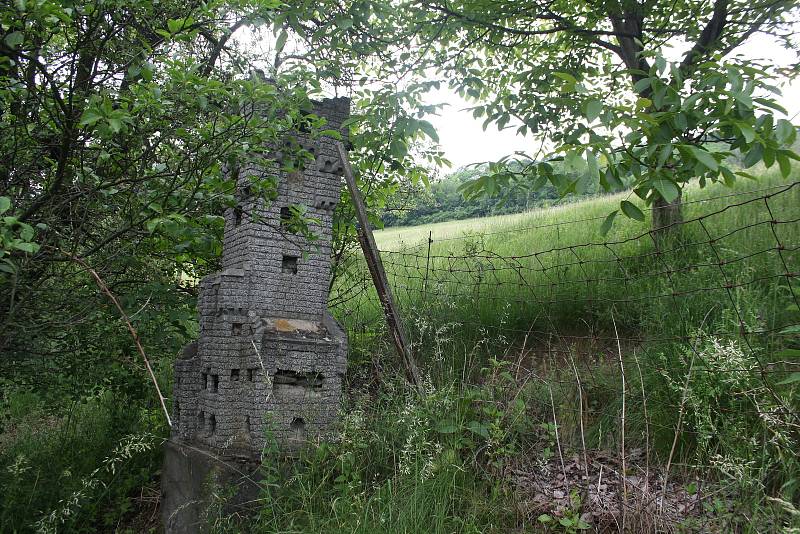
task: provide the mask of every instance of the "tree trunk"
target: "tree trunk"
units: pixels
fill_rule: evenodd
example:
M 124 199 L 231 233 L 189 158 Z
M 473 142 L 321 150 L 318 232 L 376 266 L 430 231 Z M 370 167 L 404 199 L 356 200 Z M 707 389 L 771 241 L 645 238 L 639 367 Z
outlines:
M 678 197 L 671 202 L 667 202 L 659 196 L 654 202 L 652 206 L 652 227 L 655 237 L 662 237 L 674 234 L 678 229 L 683 221 L 682 208 L 682 192 L 679 191 Z

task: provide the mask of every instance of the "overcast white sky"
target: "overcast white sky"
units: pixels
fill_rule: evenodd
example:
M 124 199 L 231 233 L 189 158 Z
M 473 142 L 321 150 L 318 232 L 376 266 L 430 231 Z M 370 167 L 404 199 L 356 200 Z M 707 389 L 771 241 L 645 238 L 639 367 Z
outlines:
M 495 126 L 490 125 L 484 133 L 481 119 L 473 119 L 470 111 L 464 111 L 470 104 L 451 91 L 444 89 L 433 96 L 430 101 L 446 102 L 450 105 L 438 116 L 427 118 L 439 132 L 440 144 L 447 157 L 453 164 L 453 169 L 472 163 L 497 160 L 518 150 L 532 152 L 539 148 L 533 140 L 515 134 L 516 127 L 499 132 Z M 755 59 L 771 58 L 778 65 L 784 65 L 791 61 L 792 56 L 771 39 L 765 36 L 756 35 L 739 50 L 744 54 Z M 783 94 L 778 101 L 788 112 L 788 116 L 796 125 L 800 112 L 800 83 L 796 81 L 791 86 L 783 87 Z

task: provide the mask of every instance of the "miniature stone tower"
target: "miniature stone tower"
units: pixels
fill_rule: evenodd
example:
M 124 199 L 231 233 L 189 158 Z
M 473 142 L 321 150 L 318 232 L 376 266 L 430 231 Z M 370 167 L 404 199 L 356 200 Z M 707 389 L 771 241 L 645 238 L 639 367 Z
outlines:
M 162 483 L 165 526 L 168 532 L 201 531 L 200 507 L 207 500 L 203 488 L 211 477 L 219 483 L 240 484 L 236 500 L 244 501 L 255 488 L 247 489 L 265 447 L 274 443 L 283 453 L 295 454 L 307 441 L 328 436 L 336 420 L 347 353 L 346 335 L 327 310 L 330 270 L 332 214 L 340 196 L 342 165 L 333 139 L 296 131 L 285 145 L 297 143 L 315 159 L 299 172 L 286 173 L 276 167 L 239 169 L 236 177 L 238 205 L 225 213 L 222 271 L 203 279 L 199 285 L 200 339 L 187 347 L 175 366 L 173 433 L 166 450 Z M 349 116 L 349 99 L 339 98 L 316 102 L 313 113 L 328 120 L 325 129 L 342 130 L 342 122 Z M 277 197 L 269 203 L 250 192 L 250 175 L 271 175 L 277 177 Z M 305 217 L 319 222 L 310 228 L 319 238 L 313 241 L 292 232 L 290 206 L 306 206 Z

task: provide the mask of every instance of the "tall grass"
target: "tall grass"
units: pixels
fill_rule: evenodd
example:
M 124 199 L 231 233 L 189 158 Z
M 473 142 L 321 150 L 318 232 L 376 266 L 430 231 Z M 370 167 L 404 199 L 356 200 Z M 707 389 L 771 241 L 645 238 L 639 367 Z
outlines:
M 698 477 L 715 487 L 716 502 L 706 502 L 716 528 L 755 532 L 800 526 L 790 503 L 800 498 L 800 464 L 797 460 L 799 396 L 790 378 L 797 367 L 786 357 L 800 350 L 800 339 L 789 333 L 800 321 L 797 304 L 800 288 L 793 277 L 800 264 L 800 187 L 766 170 L 760 182 L 742 181 L 732 187 L 689 188 L 684 195 L 684 223 L 664 238 L 649 234 L 650 216 L 642 223 L 619 217 L 608 235 L 601 235 L 601 222 L 627 195 L 608 196 L 523 214 L 381 231 L 376 236 L 393 290 L 425 374 L 436 387 L 474 383 L 486 395 L 486 368 L 501 360 L 515 380 L 506 385 L 524 404 L 524 418 L 534 425 L 554 425 L 562 447 L 577 452 L 584 446 L 620 452 L 624 435 L 627 448 L 645 447 L 655 470 L 669 467 L 674 477 Z M 350 333 L 355 368 L 375 366 L 375 354 L 391 354 L 382 332 L 382 312 L 363 265 L 354 261 L 333 294 L 352 290 L 353 280 L 363 279 L 364 291 L 334 310 Z M 517 436 L 501 449 L 508 458 L 552 453 L 553 445 Z M 509 430 L 509 419 L 495 427 Z
M 618 217 L 609 235 L 601 235 L 600 224 L 624 195 L 602 197 L 529 213 L 378 232 L 377 239 L 423 374 L 427 395 L 422 399 L 407 389 L 383 328 L 383 314 L 362 261 L 354 259 L 332 290 L 333 310 L 350 334 L 351 350 L 339 440 L 311 445 L 297 461 L 285 461 L 275 450 L 264 451 L 264 481 L 257 514 L 244 522 L 209 511 L 214 531 L 413 533 L 540 531 L 545 527 L 529 514 L 512 476 L 519 465 L 552 466 L 559 456 L 580 455 L 584 447 L 622 456 L 622 437 L 627 448 L 646 448 L 649 469 L 667 471 L 679 481 L 700 480 L 709 487 L 701 530 L 759 532 L 800 527 L 795 508 L 800 494 L 797 429 L 788 415 L 800 411 L 797 384 L 786 380 L 796 368 L 784 351 L 800 349 L 798 338 L 779 331 L 800 322 L 800 311 L 792 308 L 800 289 L 786 274 L 800 267 L 800 185 L 770 199 L 724 208 L 770 192 L 711 199 L 789 183 L 766 170 L 762 181 L 690 190 L 685 193 L 684 224 L 666 239 L 654 240 L 647 232 L 650 224 Z M 156 447 L 128 456 L 129 438 L 144 430 L 161 436 L 166 432 L 153 409 L 130 410 L 123 395 L 110 390 L 83 400 L 66 419 L 49 418 L 44 401 L 5 385 L 2 408 L 0 530 L 25 532 L 54 525 L 61 531 L 123 530 L 136 488 L 153 481 L 160 462 Z M 581 510 L 552 511 L 565 520 Z M 548 531 L 571 531 L 557 520 Z M 429 258 L 426 239 L 434 237 Z
M 621 328 L 641 330 L 645 322 L 655 320 L 671 330 L 680 325 L 698 325 L 708 310 L 701 290 L 707 288 L 716 303 L 725 285 L 754 284 L 774 293 L 786 290 L 787 281 L 774 278 L 786 270 L 775 249 L 779 240 L 787 249 L 781 252 L 786 263 L 797 265 L 800 254 L 794 247 L 800 246 L 800 223 L 769 225 L 769 220 L 794 221 L 800 216 L 800 186 L 769 200 L 769 211 L 763 201 L 752 202 L 717 213 L 725 207 L 770 193 L 773 189 L 754 194 L 706 200 L 715 197 L 780 186 L 787 182 L 769 171 L 760 182 L 744 181 L 731 188 L 720 186 L 689 188 L 685 195 L 684 218 L 689 222 L 676 230 L 671 240 L 662 244 L 659 251 L 649 231 L 649 215 L 644 223 L 618 216 L 608 236 L 600 235 L 603 218 L 617 207 L 622 194 L 573 203 L 563 207 L 510 216 L 439 224 L 418 228 L 386 230 L 376 233 L 390 282 L 401 305 L 408 310 L 424 308 L 424 315 L 439 324 L 458 323 L 470 330 L 497 328 L 507 333 L 517 329 L 520 339 L 530 330 L 568 332 L 589 327 L 610 330 L 612 308 Z M 373 292 L 367 289 L 359 300 L 352 300 L 336 312 L 352 331 L 359 332 L 359 322 L 375 321 L 381 313 Z M 430 227 L 434 231 L 429 260 L 426 239 Z M 771 321 L 779 320 L 777 308 L 769 311 Z M 366 280 L 366 270 L 359 264 L 362 279 Z M 712 316 L 722 311 L 717 305 Z M 716 212 L 703 220 L 696 218 Z
M 65 416 L 53 413 L 42 399 L 33 394 L 19 390 L 7 383 L 0 409 L 0 463 L 3 467 L 3 475 L 0 479 L 0 532 L 93 532 L 105 529 L 114 530 L 121 521 L 136 512 L 135 497 L 141 493 L 143 485 L 149 483 L 160 464 L 160 440 L 154 433 L 163 434 L 165 430 L 158 411 L 144 408 L 132 409 L 126 396 L 106 390 L 72 403 Z

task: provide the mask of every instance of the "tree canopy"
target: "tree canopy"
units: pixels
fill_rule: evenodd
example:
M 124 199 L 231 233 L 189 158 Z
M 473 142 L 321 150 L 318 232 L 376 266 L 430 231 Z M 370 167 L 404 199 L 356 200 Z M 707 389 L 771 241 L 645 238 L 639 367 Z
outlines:
M 107 309 L 77 258 L 97 271 L 126 304 L 153 297 L 154 301 L 141 315 L 159 319 L 166 330 L 189 336 L 195 327 L 189 293 L 176 285 L 176 275 L 200 276 L 216 266 L 222 229 L 222 210 L 234 201 L 234 185 L 221 169 L 264 158 L 270 143 L 301 121 L 308 96 L 302 79 L 279 80 L 282 90 L 251 77 L 247 52 L 228 38 L 242 22 L 270 16 L 275 2 L 137 3 L 104 0 L 96 2 L 13 2 L 0 9 L 0 210 L 0 347 L 4 357 L 3 374 L 22 373 L 32 364 L 74 369 L 74 374 L 37 373 L 37 380 L 63 378 L 97 381 L 104 371 L 76 372 L 99 361 L 110 372 L 117 372 L 115 359 L 105 357 L 129 343 L 123 336 L 115 348 L 100 317 L 117 312 Z M 253 176 L 253 187 L 268 196 L 274 183 L 269 176 Z M 94 350 L 109 343 L 108 352 Z
M 793 29 L 799 12 L 794 1 L 615 2 L 523 1 L 410 1 L 327 3 L 318 8 L 319 17 L 293 27 L 302 33 L 312 56 L 333 59 L 337 50 L 347 50 L 350 60 L 334 62 L 351 70 L 349 80 L 369 87 L 373 76 L 383 80 L 389 72 L 411 81 L 406 87 L 438 88 L 443 83 L 474 102 L 473 115 L 484 120 L 484 127 L 512 128 L 532 138 L 532 149 L 523 154 L 511 154 L 488 173 L 465 186 L 465 194 L 503 194 L 512 182 L 523 182 L 537 189 L 549 181 L 563 194 L 585 191 L 591 182 L 611 191 L 631 176 L 634 193 L 659 208 L 679 200 L 681 188 L 691 180 L 733 182 L 738 174 L 725 161 L 732 153 L 743 153 L 746 168 L 762 161 L 768 168 L 777 163 L 785 176 L 789 171 L 789 161 L 798 157 L 789 149 L 797 134 L 789 121 L 775 115 L 784 112 L 774 99 L 780 76 L 793 76 L 797 66 L 778 72 L 770 65 L 736 55 L 741 44 L 754 35 L 767 33 L 794 52 Z M 633 204 L 623 200 L 621 212 L 643 220 L 644 216 Z M 553 169 L 552 161 L 563 161 L 569 174 Z M 394 94 L 404 94 L 401 85 Z

